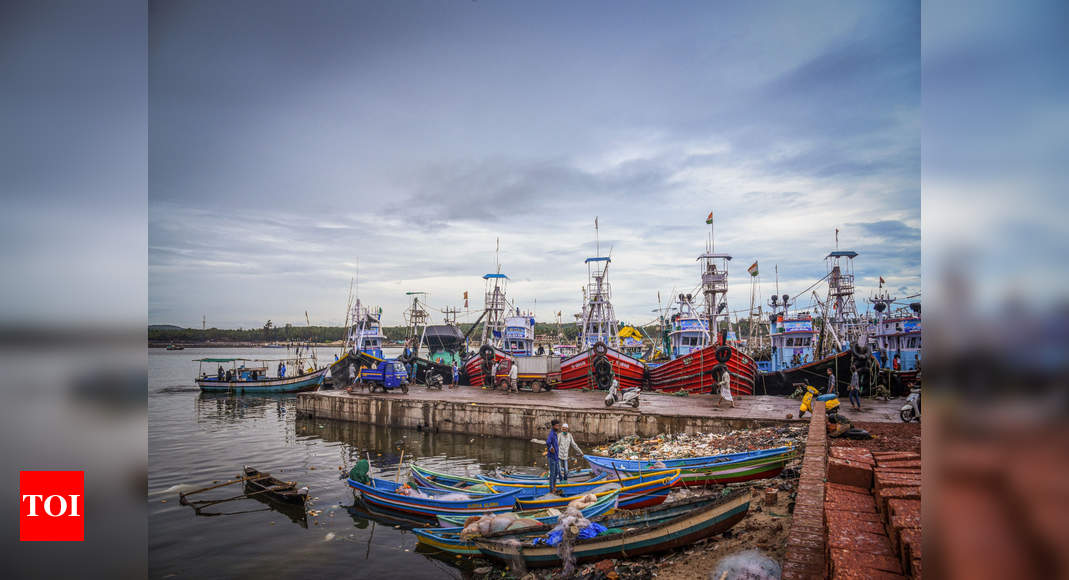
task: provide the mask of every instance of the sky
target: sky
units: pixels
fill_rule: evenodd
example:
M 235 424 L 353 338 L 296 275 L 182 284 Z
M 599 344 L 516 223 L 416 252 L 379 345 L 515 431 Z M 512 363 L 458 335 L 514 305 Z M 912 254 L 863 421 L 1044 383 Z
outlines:
M 912 2 L 795 2 L 596 3 L 236 1 L 150 3 L 148 38 L 148 323 L 231 328 L 304 323 L 341 325 L 351 281 L 358 275 L 361 300 L 383 307 L 385 324 L 400 324 L 409 291 L 427 291 L 432 307 L 463 306 L 462 292 L 469 291 L 472 321 L 481 307 L 482 276 L 500 264 L 515 303 L 543 320 L 577 313 L 587 273 L 584 259 L 595 254 L 595 216 L 603 255 L 611 250 L 610 279 L 618 318 L 640 324 L 653 320 L 659 299 L 698 287 L 697 256 L 705 250 L 708 212 L 715 213 L 715 251 L 732 254 L 730 310 L 750 307 L 749 264 L 759 261 L 762 299 L 774 292 L 776 266 L 780 293 L 799 294 L 827 272 L 823 258 L 834 246 L 855 250 L 859 309 L 881 275 L 899 298 L 921 289 L 920 7 Z

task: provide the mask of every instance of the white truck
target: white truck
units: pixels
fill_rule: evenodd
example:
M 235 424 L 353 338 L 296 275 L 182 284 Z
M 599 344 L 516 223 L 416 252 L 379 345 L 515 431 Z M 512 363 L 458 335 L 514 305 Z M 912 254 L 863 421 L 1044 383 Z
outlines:
M 517 364 L 518 387 L 528 389 L 534 392 L 540 392 L 544 390 L 550 390 L 560 383 L 561 378 L 560 357 L 556 355 L 536 355 L 532 356 L 515 356 L 504 359 L 499 363 L 494 383 L 496 387 L 505 389 L 509 378 L 510 365 Z

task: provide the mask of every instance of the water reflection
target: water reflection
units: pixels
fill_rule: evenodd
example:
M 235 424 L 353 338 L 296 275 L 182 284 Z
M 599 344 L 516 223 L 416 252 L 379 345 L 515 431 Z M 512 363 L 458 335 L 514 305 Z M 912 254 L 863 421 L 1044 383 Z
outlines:
M 237 394 L 200 392 L 195 401 L 196 419 L 198 423 L 206 422 L 236 424 L 248 419 L 260 419 L 274 416 L 278 419 L 284 419 L 286 414 L 292 412 L 295 402 L 294 394 L 271 394 L 245 395 Z
M 295 419 L 295 431 L 299 438 L 307 437 L 333 443 L 341 443 L 346 446 L 350 463 L 361 457 L 369 456 L 371 464 L 387 473 L 395 472 L 403 450 L 406 464 L 410 460 L 418 460 L 423 464 L 456 473 L 476 474 L 498 467 L 541 466 L 545 461 L 541 454 L 544 446 L 522 440 L 477 436 L 453 433 L 434 433 L 412 429 L 394 428 L 300 416 Z

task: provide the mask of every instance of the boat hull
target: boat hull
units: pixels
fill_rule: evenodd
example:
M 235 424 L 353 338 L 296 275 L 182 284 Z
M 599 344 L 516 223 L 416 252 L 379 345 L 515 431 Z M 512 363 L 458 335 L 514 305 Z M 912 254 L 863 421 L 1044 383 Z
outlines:
M 597 388 L 593 371 L 593 365 L 597 356 L 592 349 L 588 349 L 561 361 L 561 382 L 556 388 L 564 389 L 585 388 L 593 389 Z M 621 352 L 611 348 L 607 348 L 605 356 L 611 365 L 614 373 L 622 389 L 635 388 L 644 388 L 646 384 L 646 367 L 643 363 Z
M 689 546 L 699 540 L 726 531 L 743 519 L 749 510 L 748 492 L 742 492 L 730 496 L 722 501 L 688 511 L 662 523 L 624 533 L 610 533 L 585 540 L 576 541 L 570 551 L 578 563 L 582 563 L 614 558 L 627 558 L 666 551 L 675 548 Z M 533 546 L 528 542 L 499 541 L 489 538 L 485 539 L 475 539 L 475 543 L 483 554 L 494 560 L 507 563 L 519 558 L 529 567 L 556 567 L 562 563 L 556 546 L 539 545 Z M 611 527 L 625 527 L 628 520 L 613 518 L 605 524 Z
M 448 501 L 402 495 L 393 491 L 401 487 L 382 480 L 375 480 L 375 486 L 368 485 L 349 479 L 348 484 L 359 492 L 367 504 L 380 508 L 433 519 L 440 515 L 480 515 L 486 513 L 502 513 L 514 510 L 516 491 L 484 496 L 476 496 L 472 499 L 466 500 Z
M 289 393 L 315 390 L 322 385 L 329 366 L 313 373 L 291 377 L 252 381 L 220 381 L 214 378 L 201 379 L 195 381 L 202 391 L 209 392 L 252 393 Z
M 734 395 L 754 395 L 755 380 L 758 374 L 757 368 L 752 358 L 731 346 L 723 347 L 716 345 L 711 345 L 702 349 L 666 362 L 650 367 L 650 386 L 655 390 L 667 392 L 685 391 L 689 393 L 714 393 L 718 389 L 717 376 L 712 372 L 717 365 L 724 364 L 731 376 L 731 390 Z M 730 349 L 730 355 L 726 362 L 721 363 L 715 353 L 721 348 Z
M 478 387 L 486 386 L 486 382 L 482 366 L 483 357 L 479 354 L 476 354 L 468 359 L 464 364 L 464 370 L 467 377 L 467 384 Z M 511 356 L 493 346 L 494 361 L 499 362 L 505 359 L 511 359 Z
M 622 509 L 637 509 L 659 505 L 666 500 L 670 489 L 678 484 L 680 476 L 679 470 L 671 470 L 670 475 L 664 476 L 665 472 L 655 473 L 648 473 L 643 477 L 639 478 L 640 483 L 618 487 L 619 491 L 618 507 Z M 528 498 L 520 497 L 516 500 L 517 507 L 522 510 L 543 509 L 553 507 L 562 509 L 579 496 L 573 496 L 547 498 L 543 497 Z M 602 492 L 590 491 L 601 498 L 604 494 L 612 493 L 616 490 L 607 490 Z M 612 484 L 613 480 L 607 480 L 605 484 Z
M 844 391 L 851 375 L 851 365 L 854 358 L 850 350 L 846 350 L 812 362 L 785 370 L 759 373 L 757 380 L 757 388 L 761 394 L 774 395 L 791 395 L 795 390 L 795 383 L 812 385 L 822 392 L 825 390 L 827 382 L 826 370 L 831 367 L 838 378 L 840 390 Z
M 774 477 L 780 473 L 788 462 L 796 457 L 796 452 L 791 446 L 766 450 L 680 460 L 670 460 L 662 462 L 667 469 L 681 469 L 681 477 L 675 487 L 682 487 L 741 482 Z M 632 476 L 663 467 L 654 467 L 653 461 L 642 461 L 622 460 L 593 456 L 586 456 L 594 472 L 614 477 L 618 473 L 622 476 Z

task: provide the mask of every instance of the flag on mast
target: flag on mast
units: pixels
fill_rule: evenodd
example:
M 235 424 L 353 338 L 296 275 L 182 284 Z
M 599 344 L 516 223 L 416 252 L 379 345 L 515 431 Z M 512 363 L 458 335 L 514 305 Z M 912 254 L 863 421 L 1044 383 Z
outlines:
M 705 223 L 708 224 L 712 224 L 713 222 L 713 212 L 711 211 L 708 216 Z
M 882 288 L 885 283 L 885 279 L 881 276 L 879 279 L 880 288 Z
M 759 272 L 758 267 L 758 263 L 755 259 L 755 262 L 747 269 L 748 273 L 752 276 L 757 276 Z

